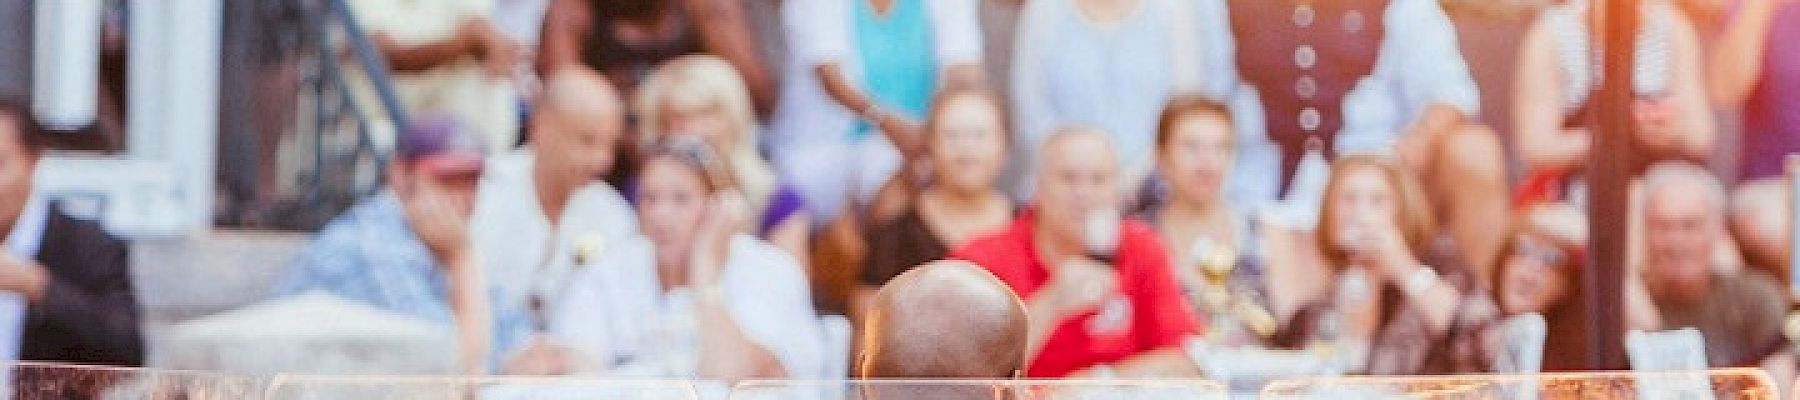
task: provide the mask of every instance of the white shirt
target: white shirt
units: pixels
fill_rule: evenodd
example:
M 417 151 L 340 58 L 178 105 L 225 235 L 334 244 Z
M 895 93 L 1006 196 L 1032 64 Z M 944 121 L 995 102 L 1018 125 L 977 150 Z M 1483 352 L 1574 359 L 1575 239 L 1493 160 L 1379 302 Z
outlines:
M 1101 130 L 1112 140 L 1125 178 L 1120 181 L 1129 190 L 1135 189 L 1153 169 L 1156 123 L 1171 95 L 1201 88 L 1202 52 L 1192 27 L 1189 2 L 1174 0 L 1150 0 L 1139 3 L 1125 19 L 1111 25 L 1098 25 L 1083 16 L 1074 0 L 1027 1 L 1020 13 L 1010 81 L 1018 165 L 1035 167 L 1042 142 L 1060 130 L 1072 126 L 1086 126 Z M 1029 171 L 1014 185 L 1017 198 L 1030 198 L 1034 179 Z
M 550 0 L 496 0 L 491 17 L 493 24 L 512 39 L 519 42 L 528 48 L 535 49 L 540 41 L 542 22 L 549 5 Z
M 648 378 L 694 378 L 699 346 L 693 295 L 684 287 L 665 292 L 661 288 L 653 243 L 639 235 L 611 249 L 596 264 L 577 271 L 570 290 L 551 322 L 551 335 L 557 340 L 578 349 L 613 376 Z M 776 357 L 792 379 L 823 379 L 823 337 L 812 306 L 808 281 L 802 268 L 781 249 L 747 235 L 740 235 L 732 239 L 727 260 L 720 277 L 728 313 L 741 332 Z
M 26 260 L 35 260 L 40 250 L 48 222 L 49 208 L 45 200 L 33 195 L 27 202 L 9 234 L 5 238 L 5 249 L 11 256 Z M 21 347 L 28 302 L 20 293 L 0 291 L 0 361 L 10 362 L 18 360 Z M 4 369 L 0 374 L 0 382 L 10 385 L 11 379 L 11 369 Z
M 619 243 L 637 231 L 635 216 L 630 206 L 619 193 L 603 182 L 597 181 L 573 191 L 559 221 L 553 225 L 543 211 L 533 176 L 534 155 L 527 149 L 491 157 L 481 183 L 475 213 L 471 220 L 471 237 L 490 280 L 506 298 L 495 301 L 510 301 L 529 307 L 532 293 L 544 294 L 545 306 L 553 305 L 566 286 L 564 282 L 579 258 L 596 257 L 608 247 Z

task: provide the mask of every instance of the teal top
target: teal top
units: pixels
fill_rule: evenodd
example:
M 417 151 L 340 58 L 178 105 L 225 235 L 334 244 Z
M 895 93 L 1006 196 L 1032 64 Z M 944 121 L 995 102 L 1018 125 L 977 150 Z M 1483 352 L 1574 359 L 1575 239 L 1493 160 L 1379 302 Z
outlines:
M 938 73 L 935 56 L 932 26 L 923 0 L 895 0 L 885 16 L 877 13 L 868 0 L 850 0 L 854 5 L 856 42 L 863 74 L 864 88 L 870 97 L 887 110 L 911 118 L 919 118 L 924 115 L 936 87 Z M 875 132 L 874 127 L 862 120 L 851 134 L 853 140 L 863 139 Z

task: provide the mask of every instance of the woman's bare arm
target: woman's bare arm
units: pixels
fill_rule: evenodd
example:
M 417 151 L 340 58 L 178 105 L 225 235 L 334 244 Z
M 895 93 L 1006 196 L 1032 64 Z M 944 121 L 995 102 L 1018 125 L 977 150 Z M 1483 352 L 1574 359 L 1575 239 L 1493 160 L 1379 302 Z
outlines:
M 1740 107 L 1760 79 L 1769 33 L 1775 11 L 1785 0 L 1743 0 L 1734 20 L 1728 23 L 1716 43 L 1708 64 L 1707 76 L 1712 104 L 1718 107 L 1728 109 Z
M 1563 129 L 1563 81 L 1556 57 L 1556 44 L 1545 20 L 1541 19 L 1528 30 L 1524 37 L 1518 65 L 1515 72 L 1513 96 L 1513 112 L 1516 135 L 1515 147 L 1526 171 L 1555 170 L 1568 169 L 1585 163 L 1592 145 L 1591 135 L 1585 130 Z
M 774 108 L 777 96 L 777 86 L 774 78 L 758 51 L 759 44 L 755 32 L 752 28 L 742 0 L 686 0 L 684 4 L 691 15 L 696 17 L 695 23 L 699 28 L 703 46 L 707 52 L 724 58 L 736 68 L 746 84 L 759 115 L 768 116 Z

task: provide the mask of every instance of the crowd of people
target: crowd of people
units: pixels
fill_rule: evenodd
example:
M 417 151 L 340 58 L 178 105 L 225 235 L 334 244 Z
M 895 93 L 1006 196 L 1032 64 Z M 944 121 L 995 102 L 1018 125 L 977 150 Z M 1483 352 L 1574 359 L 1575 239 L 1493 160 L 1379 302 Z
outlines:
M 777 3 L 785 60 L 767 61 L 746 3 L 723 0 L 546 1 L 482 4 L 355 2 L 418 118 L 397 135 L 388 189 L 330 225 L 298 261 L 282 293 L 322 289 L 454 326 L 461 334 L 466 372 L 720 378 L 830 377 L 828 357 L 858 357 L 856 371 L 873 376 L 1197 376 L 1208 370 L 1208 349 L 1247 348 L 1314 354 L 1339 373 L 1420 374 L 1580 368 L 1566 340 L 1576 330 L 1588 228 L 1585 168 L 1593 152 L 1593 93 L 1600 83 L 1602 0 L 1571 0 L 1545 5 L 1521 37 L 1514 82 L 1510 92 L 1513 132 L 1498 132 L 1479 121 L 1480 94 L 1444 5 L 1432 0 L 1302 1 L 1042 0 L 1018 2 L 1007 54 L 995 54 L 980 0 L 789 0 Z M 1627 221 L 1631 234 L 1626 318 L 1634 330 L 1700 329 L 1713 367 L 1794 363 L 1781 326 L 1789 306 L 1787 238 L 1788 192 L 1778 161 L 1800 138 L 1784 133 L 1780 104 L 1796 97 L 1790 53 L 1768 39 L 1796 9 L 1783 0 L 1745 0 L 1727 8 L 1644 0 L 1632 71 L 1635 170 Z M 1745 110 L 1744 174 L 1751 179 L 1735 198 L 1704 164 L 1715 155 L 1722 110 Z M 817 315 L 834 312 L 850 315 L 859 329 L 856 350 L 825 348 Z M 1544 320 L 1536 362 L 1520 363 L 1515 325 Z
M 1644 0 L 1632 81 L 1634 175 L 1627 221 L 1589 221 L 1585 168 L 1594 148 L 1603 0 L 1564 0 L 1545 6 L 1521 38 L 1513 88 L 1478 87 L 1463 56 L 1454 24 L 1437 0 L 1025 0 L 1004 5 L 1019 8 L 1009 52 L 988 51 L 982 0 L 786 0 L 779 2 L 784 62 L 766 61 L 744 2 L 735 0 L 600 0 L 418 1 L 360 0 L 351 5 L 394 73 L 393 84 L 415 117 L 394 133 L 384 189 L 330 223 L 293 263 L 277 294 L 323 291 L 455 329 L 464 373 L 719 379 L 882 377 L 1193 377 L 1217 370 L 1206 355 L 1218 349 L 1255 349 L 1319 357 L 1329 373 L 1393 375 L 1580 369 L 1583 283 L 1589 224 L 1626 224 L 1630 233 L 1625 319 L 1636 330 L 1699 329 L 1708 365 L 1795 370 L 1794 344 L 1782 329 L 1790 308 L 1792 191 L 1781 157 L 1800 150 L 1800 53 L 1775 39 L 1800 26 L 1800 1 L 1740 0 L 1730 5 Z M 128 313 L 113 272 L 58 265 L 123 262 L 116 258 L 69 260 L 51 247 L 96 234 L 53 216 L 37 265 L 16 250 L 0 262 L 0 290 L 25 296 L 32 328 L 54 330 L 68 356 L 131 363 L 141 358 Z M 1729 111 L 1743 110 L 1743 177 L 1736 190 L 1707 168 Z M 37 154 L 18 110 L 0 109 L 11 125 L 0 174 L 30 167 Z M 1499 133 L 1479 120 L 1480 90 L 1508 92 L 1512 131 Z M 856 322 L 855 347 L 828 348 L 821 313 L 843 313 Z M 10 189 L 2 199 L 15 237 L 45 213 Z M 1536 340 L 1515 334 L 1522 321 L 1542 321 Z M 832 371 L 832 358 L 856 359 L 852 371 Z M 1542 343 L 1523 359 L 1512 351 L 1533 340 Z

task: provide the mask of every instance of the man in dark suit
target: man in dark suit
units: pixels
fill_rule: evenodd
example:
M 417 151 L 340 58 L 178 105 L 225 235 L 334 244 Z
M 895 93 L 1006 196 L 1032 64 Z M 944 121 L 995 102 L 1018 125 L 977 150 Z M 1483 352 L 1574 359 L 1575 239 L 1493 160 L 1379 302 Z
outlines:
M 126 244 L 107 235 L 97 224 L 68 217 L 33 194 L 34 174 L 44 149 L 46 137 L 23 102 L 0 100 L 0 233 L 5 235 L 0 251 L 0 329 L 20 328 L 19 332 L 0 331 L 0 346 L 16 346 L 20 360 L 135 366 L 143 364 L 143 345 L 139 330 L 137 306 L 129 274 Z

